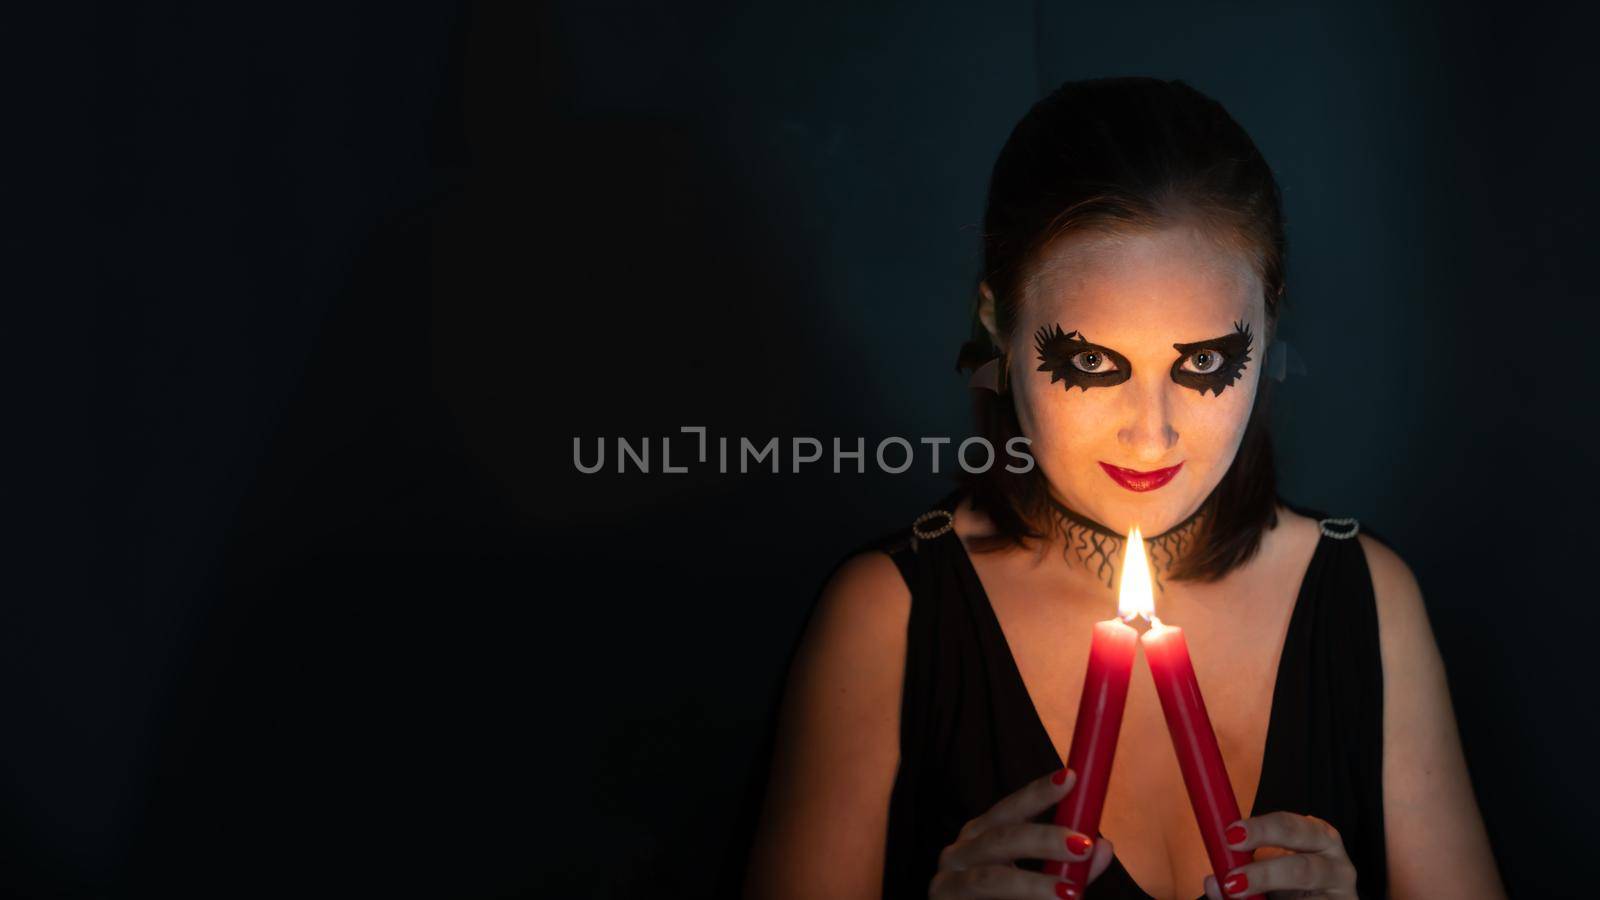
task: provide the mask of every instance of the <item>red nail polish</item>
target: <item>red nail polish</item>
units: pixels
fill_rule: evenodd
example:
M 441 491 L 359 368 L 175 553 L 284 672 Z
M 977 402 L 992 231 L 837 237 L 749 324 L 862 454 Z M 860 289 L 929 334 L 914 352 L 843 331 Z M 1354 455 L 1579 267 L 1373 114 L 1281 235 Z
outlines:
M 1225 891 L 1230 894 L 1239 894 L 1248 889 L 1248 879 L 1246 874 L 1242 872 L 1237 872 L 1225 878 L 1224 885 Z
M 1081 856 L 1087 854 L 1092 847 L 1092 841 L 1084 835 L 1075 833 L 1067 836 L 1065 840 L 1065 844 L 1070 851 L 1076 855 Z
M 1079 888 L 1074 883 L 1062 881 L 1055 884 L 1055 891 L 1057 896 L 1066 900 L 1076 900 L 1081 896 Z
M 1068 769 L 1064 767 L 1051 776 L 1051 779 L 1054 784 L 1059 785 L 1064 784 L 1067 776 Z
M 1247 836 L 1246 829 L 1240 825 L 1234 825 L 1227 828 L 1225 832 L 1225 837 L 1228 844 L 1235 844 L 1243 842 Z

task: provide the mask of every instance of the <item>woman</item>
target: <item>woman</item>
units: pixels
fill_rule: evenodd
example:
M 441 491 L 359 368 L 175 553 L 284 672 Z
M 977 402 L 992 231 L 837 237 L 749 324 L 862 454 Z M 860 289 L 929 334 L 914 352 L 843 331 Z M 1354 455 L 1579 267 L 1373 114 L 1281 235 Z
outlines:
M 1010 136 L 991 175 L 974 331 L 960 364 L 976 368 L 978 429 L 997 447 L 1023 435 L 1037 465 L 1022 474 L 991 466 L 899 534 L 847 560 L 826 584 L 789 675 L 769 790 L 746 884 L 752 898 L 1041 898 L 1077 895 L 1078 888 L 1042 873 L 1043 861 L 1090 858 L 1093 897 L 1173 898 L 1251 896 L 1487 898 L 1504 896 L 1467 774 L 1442 666 L 1414 576 L 1394 551 L 1353 523 L 1289 505 L 1277 496 L 1261 361 L 1273 341 L 1284 294 L 1284 229 L 1277 185 L 1254 143 L 1220 105 L 1180 82 L 1130 78 L 1068 83 L 1034 106 Z M 1135 524 L 1148 538 L 1159 615 L 1183 626 L 1243 817 L 1228 835 L 1255 860 L 1217 880 L 1211 872 L 1144 658 L 1136 663 L 1099 834 L 1079 835 L 1050 823 L 1053 807 L 1076 783 L 1064 768 L 1093 624 L 1113 611 L 1122 539 Z

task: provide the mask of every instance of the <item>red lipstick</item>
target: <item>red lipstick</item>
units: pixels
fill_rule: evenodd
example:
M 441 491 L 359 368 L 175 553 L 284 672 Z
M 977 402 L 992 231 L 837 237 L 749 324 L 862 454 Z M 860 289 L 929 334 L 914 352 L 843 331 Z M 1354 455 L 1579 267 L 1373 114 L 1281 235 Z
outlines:
M 1133 491 L 1140 492 L 1154 490 L 1168 483 L 1181 467 L 1182 463 L 1166 468 L 1145 472 L 1114 466 L 1103 461 L 1099 463 L 1109 476 L 1121 486 Z

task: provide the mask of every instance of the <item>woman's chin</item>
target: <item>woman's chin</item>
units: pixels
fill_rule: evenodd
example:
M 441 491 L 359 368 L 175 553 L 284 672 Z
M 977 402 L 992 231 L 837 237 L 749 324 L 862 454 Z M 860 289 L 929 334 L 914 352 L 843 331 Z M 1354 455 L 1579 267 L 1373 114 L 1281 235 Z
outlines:
M 1169 530 L 1179 524 L 1197 508 L 1201 498 L 1165 496 L 1154 497 L 1164 489 L 1142 493 L 1118 489 L 1123 495 L 1106 504 L 1107 514 L 1104 518 L 1090 514 L 1092 518 L 1116 533 L 1127 534 L 1137 524 L 1143 537 L 1151 537 Z

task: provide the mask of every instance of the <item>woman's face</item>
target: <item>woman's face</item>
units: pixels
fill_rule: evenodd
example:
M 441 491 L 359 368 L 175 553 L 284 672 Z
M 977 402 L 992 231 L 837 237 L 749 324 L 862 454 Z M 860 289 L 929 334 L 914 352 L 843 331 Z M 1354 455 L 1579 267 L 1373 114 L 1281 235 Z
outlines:
M 1192 514 L 1220 481 L 1237 453 L 1254 403 L 1267 335 L 1261 283 L 1241 254 L 1223 248 L 1192 227 L 1176 226 L 1159 231 L 1117 235 L 1082 233 L 1068 235 L 1049 247 L 1030 285 L 1024 290 L 1020 313 L 1009 343 L 1010 378 L 1020 424 L 1038 466 L 1060 502 L 1122 534 L 1136 523 L 1146 537 L 1158 534 Z M 1159 471 L 1177 467 L 1163 483 Z

